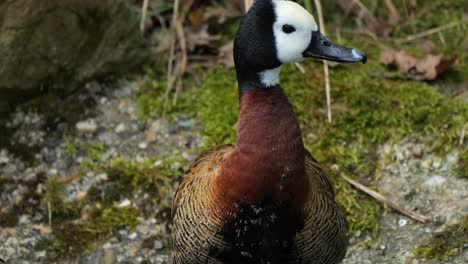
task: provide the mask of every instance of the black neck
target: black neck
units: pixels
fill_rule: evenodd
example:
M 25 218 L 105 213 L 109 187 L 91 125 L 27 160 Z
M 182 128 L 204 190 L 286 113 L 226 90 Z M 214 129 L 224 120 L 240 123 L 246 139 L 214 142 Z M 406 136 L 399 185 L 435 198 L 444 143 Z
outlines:
M 257 89 L 266 89 L 271 88 L 270 86 L 266 86 L 261 80 L 261 70 L 249 70 L 249 68 L 243 69 L 240 68 L 242 67 L 236 67 L 239 91 L 239 96 L 243 96 L 246 92 L 251 91 Z

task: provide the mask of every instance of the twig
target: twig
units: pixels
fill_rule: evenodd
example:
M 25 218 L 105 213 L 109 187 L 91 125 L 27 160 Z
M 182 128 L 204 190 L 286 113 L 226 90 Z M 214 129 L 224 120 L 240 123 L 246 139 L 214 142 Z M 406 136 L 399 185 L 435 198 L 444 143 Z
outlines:
M 50 201 L 47 202 L 48 214 L 48 219 L 49 227 L 53 228 L 52 227 L 52 214 Z
M 360 0 L 353 0 L 360 8 L 365 14 L 366 15 L 373 21 L 376 21 L 376 19 L 374 15 L 369 10 Z
M 173 105 L 176 105 L 178 96 L 180 94 L 182 87 L 182 83 L 181 79 L 186 69 L 187 65 L 187 45 L 185 36 L 185 32 L 183 26 L 183 20 L 185 17 L 185 13 L 184 11 L 184 16 L 177 20 L 176 25 L 176 31 L 179 41 L 182 56 L 180 62 L 177 73 L 178 79 L 177 83 L 176 84 L 176 89 L 175 94 L 173 100 Z
M 466 131 L 464 126 L 461 131 L 461 133 L 459 141 L 459 145 L 462 146 L 464 142 L 465 132 Z
M 297 63 L 299 62 L 295 63 L 295 65 L 299 71 L 303 74 L 305 74 L 305 70 L 303 66 L 299 63 Z
M 245 13 L 246 12 L 247 14 L 247 12 L 253 4 L 254 0 L 244 0 Z
M 420 38 L 428 36 L 442 31 L 455 27 L 464 23 L 468 22 L 468 18 L 461 19 L 463 20 L 453 22 L 434 28 L 416 34 L 410 35 L 404 38 L 396 39 L 395 40 L 395 41 L 403 43 L 408 42 L 410 42 Z
M 423 223 L 430 221 L 430 220 L 431 219 L 426 216 L 417 213 L 403 208 L 387 199 L 386 197 L 375 191 L 370 189 L 367 187 L 351 179 L 342 173 L 340 176 L 346 181 L 352 185 L 356 188 L 362 191 L 371 196 L 382 203 L 383 203 L 401 214 L 420 222 Z
M 173 85 L 175 79 L 173 75 L 173 60 L 175 50 L 176 34 L 174 34 L 176 30 L 177 17 L 179 4 L 179 0 L 175 0 L 173 12 L 173 19 L 171 29 L 171 43 L 169 57 L 167 73 L 166 88 L 164 95 L 163 116 L 163 118 L 165 118 L 167 110 L 167 106 L 169 99 L 169 94 L 172 89 Z
M 330 84 L 329 71 L 328 62 L 324 60 L 323 59 L 324 70 L 325 84 L 326 94 L 327 110 L 327 114 L 328 122 L 331 123 L 332 121 L 331 103 L 330 88 Z M 323 35 L 325 35 L 325 29 L 323 17 L 321 4 L 320 0 L 314 0 L 315 5 L 316 7 L 319 20 L 319 24 L 320 30 Z
M 148 5 L 149 0 L 144 0 L 144 2 L 142 8 L 142 15 L 140 23 L 140 28 L 141 32 L 144 32 L 145 28 L 145 22 L 147 13 Z

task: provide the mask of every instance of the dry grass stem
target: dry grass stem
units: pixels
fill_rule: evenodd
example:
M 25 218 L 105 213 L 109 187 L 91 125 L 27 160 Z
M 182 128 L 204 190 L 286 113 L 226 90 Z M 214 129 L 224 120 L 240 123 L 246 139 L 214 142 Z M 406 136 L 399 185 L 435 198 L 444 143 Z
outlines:
M 306 73 L 305 72 L 305 70 L 303 66 L 299 63 L 295 63 L 295 65 L 302 74 Z
M 330 84 L 329 71 L 328 62 L 324 60 L 323 61 L 324 68 L 325 86 L 326 93 L 327 111 L 327 119 L 330 124 L 332 121 L 331 100 L 330 89 Z M 314 0 L 314 1 L 317 11 L 319 21 L 319 25 L 321 33 L 325 35 L 325 30 L 323 17 L 321 4 L 320 0 Z
M 173 75 L 173 63 L 175 50 L 176 36 L 176 27 L 177 19 L 179 4 L 179 0 L 175 0 L 173 12 L 173 18 L 171 26 L 171 41 L 169 57 L 168 64 L 166 84 L 166 89 L 164 94 L 163 117 L 164 118 L 166 117 L 167 107 L 169 99 L 169 95 L 172 89 L 175 79 Z
M 246 12 L 247 14 L 247 12 L 253 4 L 254 0 L 244 0 L 245 13 Z
M 461 133 L 459 141 L 459 145 L 462 146 L 463 146 L 464 140 L 465 135 L 466 127 L 463 127 L 461 131 Z
M 184 28 L 183 25 L 183 20 L 182 18 L 177 20 L 176 25 L 176 31 L 179 42 L 181 53 L 181 57 L 179 65 L 178 63 L 177 76 L 176 89 L 175 94 L 173 100 L 173 104 L 174 106 L 177 102 L 178 95 L 180 94 L 182 87 L 182 77 L 187 67 L 187 46 Z
M 142 15 L 140 23 L 140 28 L 141 32 L 144 32 L 145 28 L 145 22 L 147 14 L 148 4 L 149 0 L 144 0 L 144 2 L 142 6 Z
M 398 42 L 402 42 L 402 43 L 414 41 L 414 40 L 438 33 L 468 22 L 468 18 L 461 19 L 463 20 L 453 22 L 434 28 L 416 34 L 410 35 L 404 38 L 398 39 L 395 40 Z
M 356 188 L 364 192 L 377 200 L 382 203 L 393 209 L 403 215 L 420 222 L 423 223 L 430 221 L 428 217 L 406 209 L 394 203 L 381 194 L 351 179 L 342 173 L 340 176 L 346 181 Z
M 50 202 L 47 202 L 48 215 L 48 219 L 49 227 L 53 228 L 52 227 L 52 215 L 51 206 Z
M 368 8 L 359 0 L 354 0 L 354 1 L 364 13 L 366 15 L 372 20 L 375 21 L 376 19 L 372 12 L 370 12 Z M 313 0 L 315 1 L 317 0 Z

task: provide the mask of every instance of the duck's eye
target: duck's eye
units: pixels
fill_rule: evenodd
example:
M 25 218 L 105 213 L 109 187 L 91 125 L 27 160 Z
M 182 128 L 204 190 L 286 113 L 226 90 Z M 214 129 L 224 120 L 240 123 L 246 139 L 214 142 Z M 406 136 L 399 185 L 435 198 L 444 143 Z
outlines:
M 287 24 L 286 24 L 284 25 L 283 25 L 282 29 L 284 33 L 289 34 L 297 30 L 292 26 Z

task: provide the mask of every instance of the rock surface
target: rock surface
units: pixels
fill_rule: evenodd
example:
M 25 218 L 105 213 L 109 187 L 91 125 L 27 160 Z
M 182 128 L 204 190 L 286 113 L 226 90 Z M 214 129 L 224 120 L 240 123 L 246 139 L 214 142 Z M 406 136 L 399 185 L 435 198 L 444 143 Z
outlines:
M 144 40 L 138 29 L 136 20 L 127 6 L 127 2 L 123 0 L 116 1 L 108 0 L 95 1 L 91 0 L 56 0 L 42 1 L 20 0 L 6 0 L 0 2 L 0 99 L 0 112 L 6 112 L 9 108 L 4 99 L 10 97 L 39 95 L 44 89 L 53 89 L 63 91 L 71 90 L 84 81 L 104 74 L 125 72 L 139 64 L 147 57 L 147 51 Z

